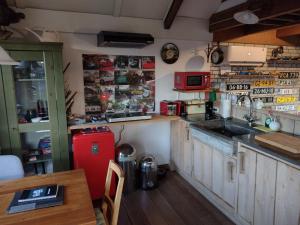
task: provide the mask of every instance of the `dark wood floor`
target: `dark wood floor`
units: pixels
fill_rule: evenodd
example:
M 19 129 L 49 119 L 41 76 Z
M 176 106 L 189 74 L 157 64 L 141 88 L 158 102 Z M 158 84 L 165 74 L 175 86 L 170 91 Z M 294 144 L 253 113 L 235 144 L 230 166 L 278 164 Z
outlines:
M 123 197 L 120 212 L 119 222 L 118 225 L 233 225 L 233 223 L 211 204 L 189 184 L 177 174 L 173 172 L 169 172 L 166 178 L 160 181 L 160 185 L 159 188 L 151 191 L 137 191 L 127 196 Z

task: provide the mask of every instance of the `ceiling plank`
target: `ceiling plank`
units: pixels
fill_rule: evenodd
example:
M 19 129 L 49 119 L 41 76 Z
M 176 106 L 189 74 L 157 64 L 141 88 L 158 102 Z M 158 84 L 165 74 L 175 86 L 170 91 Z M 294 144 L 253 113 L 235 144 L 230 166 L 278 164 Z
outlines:
M 247 5 L 248 9 L 253 11 L 256 10 L 255 13 L 260 19 L 260 21 L 266 20 L 277 17 L 292 13 L 298 12 L 300 9 L 300 1 L 290 0 L 284 0 L 286 1 L 278 0 L 272 0 L 272 5 L 269 1 L 252 2 L 248 2 L 218 13 L 213 14 L 210 19 L 210 23 L 209 28 L 210 32 L 215 32 L 223 30 L 226 30 L 241 26 L 245 26 L 243 24 L 239 23 L 233 19 L 234 13 L 244 10 Z
M 295 36 L 299 36 L 300 34 L 300 24 L 298 24 L 296 25 L 283 28 L 277 30 L 276 35 L 278 38 L 282 38 L 283 39 L 287 37 Z
M 170 29 L 174 20 L 176 16 L 178 11 L 179 11 L 180 7 L 182 4 L 183 0 L 173 0 L 173 1 L 166 16 L 164 20 L 164 29 Z
M 114 5 L 113 16 L 118 17 L 119 17 L 121 13 L 122 3 L 123 5 L 123 0 L 115 0 Z

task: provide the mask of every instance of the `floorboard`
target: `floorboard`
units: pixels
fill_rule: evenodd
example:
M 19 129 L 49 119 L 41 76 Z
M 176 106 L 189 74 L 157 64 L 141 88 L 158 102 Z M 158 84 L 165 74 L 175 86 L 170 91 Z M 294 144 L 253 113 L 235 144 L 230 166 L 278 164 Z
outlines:
M 146 191 L 139 190 L 126 196 L 123 196 L 121 205 L 119 221 L 118 225 L 235 225 L 231 221 L 209 202 L 196 190 L 176 173 L 170 171 L 167 176 L 161 181 L 159 186 L 156 190 Z

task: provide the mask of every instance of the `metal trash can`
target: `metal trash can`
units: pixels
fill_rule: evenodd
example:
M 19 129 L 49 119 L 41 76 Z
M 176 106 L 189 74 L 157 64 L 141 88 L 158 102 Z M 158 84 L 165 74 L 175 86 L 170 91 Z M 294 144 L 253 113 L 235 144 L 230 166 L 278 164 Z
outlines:
M 124 194 L 128 194 L 136 190 L 136 152 L 135 148 L 128 144 L 122 144 L 116 148 L 116 159 L 118 163 L 122 168 L 125 174 L 124 189 Z
M 142 189 L 147 190 L 153 189 L 157 187 L 158 187 L 157 170 L 157 163 L 154 156 L 150 155 L 147 155 L 141 158 L 139 166 L 140 168 L 140 184 Z

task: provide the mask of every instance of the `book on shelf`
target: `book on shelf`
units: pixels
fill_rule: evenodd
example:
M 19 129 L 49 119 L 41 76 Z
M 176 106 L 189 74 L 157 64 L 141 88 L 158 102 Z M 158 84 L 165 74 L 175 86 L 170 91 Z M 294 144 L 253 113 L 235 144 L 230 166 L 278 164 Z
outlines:
M 14 213 L 21 212 L 38 209 L 61 205 L 64 203 L 64 186 L 55 185 L 50 185 L 46 186 L 43 186 L 31 189 L 20 191 L 15 193 L 15 195 L 8 208 L 7 207 L 7 212 L 10 214 Z M 46 190 L 46 194 L 40 194 L 42 193 L 41 189 Z M 58 188 L 56 189 L 55 190 L 55 186 Z M 34 194 L 34 191 L 38 191 L 36 192 Z M 43 193 L 45 193 L 44 190 Z M 51 187 L 50 189 L 48 188 Z

